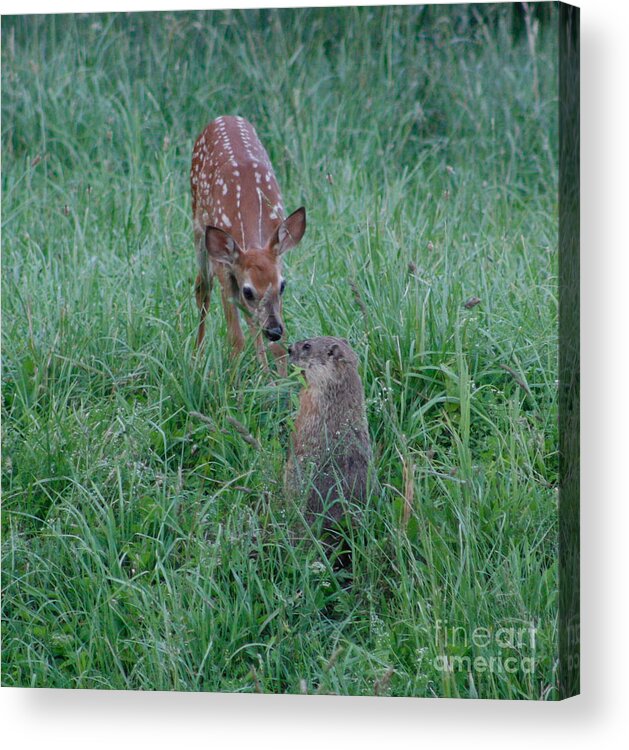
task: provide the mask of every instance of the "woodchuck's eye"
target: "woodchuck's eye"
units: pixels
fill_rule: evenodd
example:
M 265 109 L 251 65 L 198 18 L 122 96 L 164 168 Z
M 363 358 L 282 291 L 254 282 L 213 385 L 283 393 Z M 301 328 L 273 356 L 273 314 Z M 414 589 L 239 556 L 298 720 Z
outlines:
M 253 301 L 255 297 L 254 293 L 251 287 L 246 286 L 244 287 L 243 288 L 243 295 L 247 301 Z
M 302 348 L 304 352 L 305 351 L 309 351 L 311 348 L 311 344 L 307 342 L 305 343 L 304 343 Z

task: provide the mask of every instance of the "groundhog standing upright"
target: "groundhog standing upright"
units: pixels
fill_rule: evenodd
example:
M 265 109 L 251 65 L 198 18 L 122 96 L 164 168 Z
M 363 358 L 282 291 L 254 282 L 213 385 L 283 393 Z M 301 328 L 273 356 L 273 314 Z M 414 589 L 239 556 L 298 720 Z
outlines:
M 345 339 L 330 337 L 319 337 L 296 343 L 289 347 L 289 362 L 302 370 L 307 383 L 300 395 L 300 409 L 295 422 L 286 473 L 287 492 L 294 497 L 305 497 L 306 520 L 311 524 L 319 517 L 323 517 L 323 529 L 333 529 L 345 516 L 342 498 L 349 504 L 359 506 L 365 503 L 371 483 L 370 476 L 372 456 L 365 410 L 363 386 L 357 369 L 358 358 Z

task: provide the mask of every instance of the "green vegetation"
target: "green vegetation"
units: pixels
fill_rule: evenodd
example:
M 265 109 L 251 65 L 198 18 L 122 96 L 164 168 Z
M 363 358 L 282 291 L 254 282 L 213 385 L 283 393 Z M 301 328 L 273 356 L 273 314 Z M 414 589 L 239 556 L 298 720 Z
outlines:
M 513 31 L 505 8 L 419 7 L 4 18 L 2 26 L 2 250 L 3 684 L 42 687 L 283 692 L 556 699 L 557 531 L 557 425 L 556 410 L 557 56 L 552 24 L 541 25 L 534 41 Z M 352 585 L 334 575 L 315 545 L 293 544 L 281 501 L 283 466 L 299 388 L 298 376 L 271 379 L 257 367 L 250 348 L 235 367 L 229 359 L 223 314 L 214 291 L 205 355 L 195 359 L 194 259 L 188 178 L 192 144 L 207 122 L 219 114 L 241 114 L 253 122 L 274 163 L 288 211 L 305 203 L 310 221 L 303 243 L 286 257 L 285 319 L 291 340 L 319 334 L 346 336 L 359 354 L 382 497 L 375 497 L 351 541 L 356 568 Z M 517 669 L 479 669 L 472 660 L 494 656 Z M 244 441 L 228 418 L 237 419 L 262 445 L 261 451 Z M 498 628 L 532 628 L 536 638 L 511 639 Z M 440 669 L 443 654 L 459 659 L 452 671 Z M 210 426 L 190 413 L 209 415 Z

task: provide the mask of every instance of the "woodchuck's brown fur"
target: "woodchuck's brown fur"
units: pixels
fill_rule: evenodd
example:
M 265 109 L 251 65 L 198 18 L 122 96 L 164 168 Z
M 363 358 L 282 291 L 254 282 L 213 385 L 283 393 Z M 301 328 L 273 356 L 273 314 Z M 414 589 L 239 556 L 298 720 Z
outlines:
M 305 497 L 305 519 L 311 524 L 319 517 L 323 517 L 323 529 L 332 529 L 346 516 L 341 498 L 352 505 L 364 505 L 370 488 L 371 448 L 365 410 L 363 386 L 357 369 L 358 359 L 345 339 L 331 337 L 318 337 L 293 344 L 289 349 L 289 362 L 302 369 L 307 383 L 300 395 L 300 408 L 295 424 L 286 473 L 287 492 L 294 497 Z

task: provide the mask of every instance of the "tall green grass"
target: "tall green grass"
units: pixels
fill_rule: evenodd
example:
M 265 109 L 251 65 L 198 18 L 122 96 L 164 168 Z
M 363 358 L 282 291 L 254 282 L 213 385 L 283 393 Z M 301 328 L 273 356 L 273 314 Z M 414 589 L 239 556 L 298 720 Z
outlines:
M 513 34 L 505 7 L 426 6 L 166 14 L 4 17 L 2 27 L 2 203 L 3 685 L 81 688 L 290 692 L 556 699 L 557 530 L 556 301 L 557 69 L 553 25 L 541 26 L 535 41 Z M 289 212 L 304 203 L 310 219 L 305 239 L 286 259 L 285 317 L 290 339 L 320 334 L 347 336 L 359 355 L 382 495 L 374 498 L 353 538 L 354 576 L 349 585 L 333 573 L 317 545 L 295 543 L 281 502 L 282 472 L 300 384 L 295 377 L 273 381 L 257 367 L 250 348 L 235 367 L 231 362 L 217 293 L 212 299 L 207 350 L 195 359 L 194 257 L 187 172 L 194 138 L 218 114 L 241 114 L 253 122 L 273 161 Z M 534 657 L 534 670 L 480 670 L 463 659 Z M 536 628 L 536 640 L 506 643 L 498 628 Z M 235 430 L 228 418 L 238 419 L 263 447 L 258 451 Z M 488 645 L 471 640 L 478 627 L 491 629 Z M 444 655 L 461 659 L 450 673 L 438 667 Z

